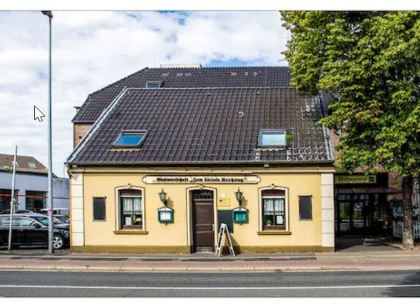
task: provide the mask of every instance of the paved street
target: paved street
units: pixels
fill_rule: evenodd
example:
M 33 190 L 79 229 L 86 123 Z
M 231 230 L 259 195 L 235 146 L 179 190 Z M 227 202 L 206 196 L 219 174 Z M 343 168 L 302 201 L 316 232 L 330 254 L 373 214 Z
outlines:
M 315 296 L 324 297 L 368 297 L 420 296 L 420 271 L 386 271 L 364 272 L 303 272 L 287 273 L 276 272 L 264 273 L 114 273 L 92 272 L 47 272 L 25 271 L 0 271 L 0 296 L 12 297 L 65 297 L 69 296 L 92 297 L 112 297 L 116 296 L 129 297 L 181 297 L 185 296 L 226 297 L 238 296 L 243 297 L 260 297 L 264 296 L 273 297 L 311 297 Z

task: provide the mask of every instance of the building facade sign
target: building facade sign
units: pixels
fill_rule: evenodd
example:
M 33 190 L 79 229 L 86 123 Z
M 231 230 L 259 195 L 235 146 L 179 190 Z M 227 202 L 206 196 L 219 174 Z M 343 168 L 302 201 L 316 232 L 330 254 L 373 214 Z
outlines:
M 163 183 L 172 184 L 199 184 L 203 183 L 210 184 L 256 184 L 260 182 L 260 178 L 257 176 L 145 176 L 142 181 L 147 184 L 165 184 Z
M 223 206 L 227 207 L 231 205 L 231 199 L 226 197 L 223 197 L 218 199 L 218 204 L 219 206 Z
M 377 182 L 376 175 L 336 175 L 335 178 L 335 184 L 374 184 Z

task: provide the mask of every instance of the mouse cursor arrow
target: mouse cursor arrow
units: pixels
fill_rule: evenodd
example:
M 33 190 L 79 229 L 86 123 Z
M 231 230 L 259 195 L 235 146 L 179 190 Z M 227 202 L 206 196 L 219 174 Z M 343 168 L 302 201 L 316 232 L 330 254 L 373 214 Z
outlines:
M 44 113 L 37 107 L 34 104 L 34 120 L 39 120 L 37 121 L 42 122 L 44 117 L 45 117 Z

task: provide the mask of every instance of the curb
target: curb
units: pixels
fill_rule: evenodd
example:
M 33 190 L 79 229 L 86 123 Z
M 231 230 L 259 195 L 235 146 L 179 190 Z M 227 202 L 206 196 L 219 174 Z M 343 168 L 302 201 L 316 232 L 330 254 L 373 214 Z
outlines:
M 75 272 L 115 272 L 128 273 L 153 272 L 157 273 L 178 272 L 193 272 L 197 273 L 202 272 L 208 273 L 215 272 L 329 272 L 368 271 L 393 271 L 416 270 L 420 270 L 420 267 L 406 266 L 401 266 L 397 268 L 381 267 L 362 267 L 340 266 L 322 266 L 318 265 L 314 266 L 278 267 L 263 266 L 257 267 L 253 266 L 245 267 L 215 267 L 201 267 L 191 266 L 171 267 L 167 266 L 161 267 L 132 267 L 126 266 L 114 267 L 92 266 L 87 265 L 75 266 L 67 266 L 63 265 L 55 266 L 50 266 L 2 265 L 0 271 L 52 271 Z

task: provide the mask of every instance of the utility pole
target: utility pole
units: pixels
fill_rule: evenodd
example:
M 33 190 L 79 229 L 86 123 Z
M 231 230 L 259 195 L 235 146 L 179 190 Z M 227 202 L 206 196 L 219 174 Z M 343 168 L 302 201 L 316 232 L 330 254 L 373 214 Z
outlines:
M 12 181 L 11 193 L 10 208 L 9 234 L 8 241 L 8 250 L 10 254 L 12 247 L 12 243 L 13 215 L 15 203 L 15 184 L 16 170 L 17 150 L 17 144 L 15 147 L 14 159 L 13 162 Z
M 48 175 L 48 194 L 47 198 L 48 220 L 48 250 L 50 254 L 54 254 L 53 241 L 53 204 L 52 197 L 53 199 L 52 178 L 52 91 L 51 87 L 52 73 L 52 21 L 53 15 L 51 11 L 42 11 L 42 14 L 46 15 L 49 19 L 49 90 L 48 113 Z

